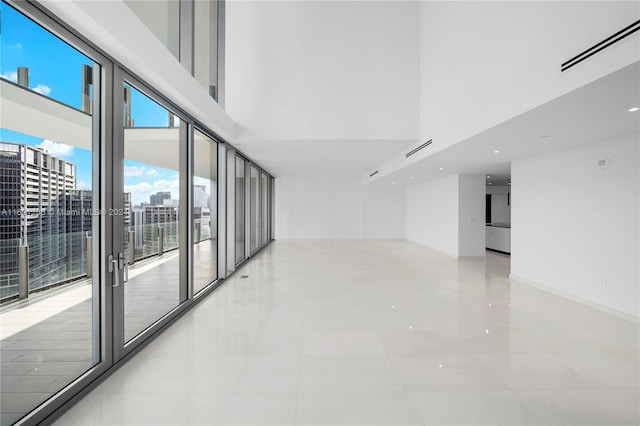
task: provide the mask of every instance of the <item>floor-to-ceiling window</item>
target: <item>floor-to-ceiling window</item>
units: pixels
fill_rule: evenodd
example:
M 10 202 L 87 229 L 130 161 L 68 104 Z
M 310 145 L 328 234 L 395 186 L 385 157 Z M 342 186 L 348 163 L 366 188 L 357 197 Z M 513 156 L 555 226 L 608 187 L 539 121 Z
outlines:
M 223 67 L 219 46 L 222 40 L 219 36 L 221 29 L 220 23 L 224 21 L 224 2 L 215 0 L 123 0 L 126 4 L 155 36 L 191 73 L 195 79 L 216 101 L 221 100 L 221 80 L 219 70 L 219 64 Z M 183 29 L 186 20 L 192 28 Z
M 186 178 L 180 164 L 180 126 L 186 126 L 175 114 L 159 104 L 129 83 L 124 84 L 124 148 L 123 171 L 124 182 L 123 193 L 123 224 L 125 239 L 125 258 L 128 263 L 128 273 L 124 285 L 124 326 L 125 342 L 130 340 L 175 307 L 181 302 L 179 271 L 183 249 L 179 248 L 180 234 L 180 201 L 184 194 L 180 194 L 180 181 Z M 131 210 L 137 211 L 139 221 L 131 226 Z
M 246 161 L 241 156 L 236 156 L 235 161 L 236 165 L 235 166 L 235 260 L 237 264 L 246 258 L 245 245 L 246 232 L 245 231 L 245 219 L 246 211 L 245 207 L 246 201 Z
M 260 228 L 260 171 L 252 164 L 250 168 L 249 185 L 250 203 L 250 219 L 249 228 L 250 252 L 253 253 L 259 248 Z
M 262 172 L 261 175 L 261 246 L 267 243 L 268 238 L 269 220 L 268 210 L 269 202 L 269 178 L 266 173 Z
M 179 60 L 180 55 L 180 0 L 124 0 L 124 2 L 171 53 Z
M 226 275 L 218 267 L 218 247 L 228 238 L 238 243 L 232 259 L 243 260 L 248 256 L 246 240 L 251 233 L 253 252 L 264 246 L 264 201 L 260 198 L 265 175 L 260 167 L 249 168 L 249 159 L 236 156 L 235 195 L 234 213 L 225 217 L 224 199 L 218 206 L 218 189 L 228 181 L 219 175 L 219 156 L 227 152 L 225 143 L 166 96 L 162 87 L 153 87 L 92 48 L 52 20 L 34 4 L 27 2 L 1 3 L 2 54 L 0 88 L 2 118 L 0 136 L 0 288 L 1 425 L 12 424 L 25 416 L 35 425 L 191 305 L 197 292 L 203 296 Z M 236 232 L 218 234 L 218 215 Z
M 274 192 L 274 178 L 269 176 L 268 188 L 269 186 L 268 217 L 269 228 L 268 235 L 268 241 L 271 241 L 274 237 L 273 238 L 274 232 L 274 215 L 273 211 L 274 207 L 273 208 Z
M 99 252 L 101 216 L 94 213 L 100 210 L 99 153 L 100 99 L 102 95 L 101 80 L 103 60 L 74 48 L 3 1 L 0 5 L 1 48 L 0 108 L 2 116 L 0 132 L 0 300 L 0 356 L 2 367 L 0 383 L 1 425 L 12 424 L 102 361 L 100 301 L 100 277 L 95 257 Z
M 194 131 L 193 151 L 194 165 L 193 169 L 192 208 L 193 226 L 192 230 L 193 240 L 193 282 L 195 294 L 217 279 L 217 216 L 218 144 L 199 130 Z
M 204 1 L 198 0 L 194 2 L 194 29 L 193 50 L 194 54 L 193 63 L 194 64 L 193 75 L 198 82 L 213 98 L 218 99 L 218 29 L 219 5 L 217 0 L 209 1 Z

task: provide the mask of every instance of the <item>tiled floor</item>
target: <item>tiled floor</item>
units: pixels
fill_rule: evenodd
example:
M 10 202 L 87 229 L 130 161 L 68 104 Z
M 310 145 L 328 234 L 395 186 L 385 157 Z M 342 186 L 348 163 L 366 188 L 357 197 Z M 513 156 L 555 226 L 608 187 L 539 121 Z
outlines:
M 456 260 L 407 242 L 337 241 L 277 241 L 172 326 L 58 420 L 59 425 L 191 424 L 268 425 L 427 425 L 553 425 L 636 425 L 640 422 L 638 382 L 638 325 L 508 279 L 509 259 L 489 252 L 486 260 Z
M 0 425 L 10 425 L 74 380 L 93 366 L 92 295 L 91 281 L 85 279 L 76 283 L 33 294 L 28 300 L 11 302 L 3 306 L 0 315 Z M 179 258 L 176 250 L 159 257 L 154 257 L 138 262 L 129 268 L 129 281 L 124 285 L 125 297 L 125 336 L 127 341 L 178 305 L 179 295 L 178 280 Z M 216 279 L 215 255 L 216 240 L 206 240 L 194 246 L 195 264 L 208 266 L 199 268 L 196 275 L 197 291 Z

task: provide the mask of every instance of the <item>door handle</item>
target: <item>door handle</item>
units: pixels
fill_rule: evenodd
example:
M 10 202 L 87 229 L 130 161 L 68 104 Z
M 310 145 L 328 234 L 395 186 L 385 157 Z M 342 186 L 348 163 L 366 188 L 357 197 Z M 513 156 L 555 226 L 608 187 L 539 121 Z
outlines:
M 114 259 L 113 255 L 109 255 L 108 260 L 108 271 L 113 274 L 114 280 L 113 278 L 114 283 L 111 287 L 117 287 L 120 285 L 119 276 L 119 269 L 118 260 Z

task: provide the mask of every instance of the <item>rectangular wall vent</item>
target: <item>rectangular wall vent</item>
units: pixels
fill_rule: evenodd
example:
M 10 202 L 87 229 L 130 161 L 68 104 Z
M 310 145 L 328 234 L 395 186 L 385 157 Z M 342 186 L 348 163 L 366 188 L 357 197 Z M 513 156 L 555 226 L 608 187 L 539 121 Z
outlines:
M 406 153 L 405 157 L 407 158 L 416 153 L 424 148 L 428 146 L 432 143 L 432 139 L 428 140 L 428 141 L 409 152 L 407 153 Z
M 640 19 L 630 25 L 607 38 L 598 43 L 576 56 L 565 62 L 561 66 L 561 72 L 565 71 L 610 46 L 629 36 L 639 30 L 640 30 Z
M 368 176 L 371 177 L 372 177 L 379 173 L 379 170 L 377 170 L 373 172 Z

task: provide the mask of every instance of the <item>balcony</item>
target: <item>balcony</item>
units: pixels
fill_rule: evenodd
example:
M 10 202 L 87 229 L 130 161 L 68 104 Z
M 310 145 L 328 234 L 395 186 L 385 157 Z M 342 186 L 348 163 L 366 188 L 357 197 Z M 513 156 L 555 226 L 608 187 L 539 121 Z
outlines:
M 5 300 L 0 307 L 0 357 L 3 361 L 1 378 L 3 422 L 9 423 L 22 416 L 34 406 L 45 401 L 63 387 L 70 383 L 100 361 L 98 348 L 100 341 L 94 321 L 97 316 L 94 295 L 94 281 L 86 273 L 86 252 L 86 234 L 73 235 L 63 234 L 58 237 L 84 243 L 83 257 L 75 258 L 76 269 L 68 270 L 68 275 L 59 275 L 60 280 L 44 283 L 25 299 Z M 140 330 L 164 316 L 168 307 L 175 307 L 179 301 L 178 276 L 180 258 L 177 244 L 167 243 L 161 256 L 157 252 L 159 244 L 157 240 L 143 242 L 142 246 L 135 249 L 136 257 L 128 272 L 128 281 L 124 283 L 125 301 L 124 311 L 126 340 L 136 337 Z M 210 227 L 206 223 L 202 227 L 201 238 L 194 246 L 193 257 L 194 267 L 194 281 L 206 276 L 216 276 L 217 241 L 211 238 Z M 177 229 L 177 223 L 162 224 L 167 231 L 164 235 L 170 235 L 170 229 Z M 144 231 L 144 227 L 130 227 L 133 233 Z M 0 283 L 5 283 L 7 274 L 0 276 Z M 143 256 L 155 251 L 155 255 Z

